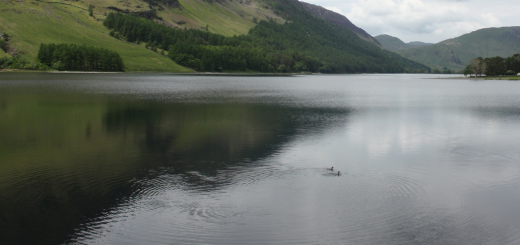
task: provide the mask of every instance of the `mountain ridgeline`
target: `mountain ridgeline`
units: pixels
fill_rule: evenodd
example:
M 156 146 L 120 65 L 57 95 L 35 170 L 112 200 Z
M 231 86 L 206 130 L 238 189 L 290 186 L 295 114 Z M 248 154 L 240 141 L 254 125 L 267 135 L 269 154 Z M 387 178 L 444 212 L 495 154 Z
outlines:
M 479 57 L 485 58 L 498 56 L 503 57 L 508 57 L 520 52 L 520 27 L 503 27 L 499 28 L 488 28 L 482 29 L 463 35 L 459 37 L 450 39 L 425 47 L 421 47 L 406 49 L 399 49 L 394 51 L 404 56 L 435 68 L 445 68 L 461 70 L 465 68 L 472 59 Z
M 424 72 L 431 68 L 381 48 L 375 39 L 353 24 L 345 17 L 315 5 L 306 4 L 295 0 L 220 0 L 216 1 L 184 0 L 129 0 L 121 1 L 109 0 L 89 2 L 58 0 L 52 2 L 4 0 L 0 2 L 0 9 L 4 9 L 0 18 L 0 33 L 9 33 L 10 38 L 1 44 L 2 69 L 38 69 L 47 67 L 64 69 L 97 70 L 119 70 L 122 66 L 112 67 L 99 63 L 82 64 L 71 60 L 64 52 L 61 64 L 54 65 L 61 60 L 49 60 L 39 63 L 38 52 L 41 44 L 65 43 L 76 50 L 82 47 L 97 47 L 116 52 L 124 63 L 124 71 L 158 71 L 181 72 L 205 71 L 276 72 L 379 73 Z
M 349 19 L 342 15 L 317 5 L 307 3 L 303 2 L 299 2 L 304 8 L 312 14 L 316 16 L 324 19 L 328 21 L 333 24 L 346 28 L 350 30 L 356 34 L 362 39 L 373 43 L 377 45 L 381 45 L 377 40 L 365 31 L 352 23 Z
M 406 43 L 404 42 L 398 38 L 389 35 L 383 34 L 375 37 L 374 38 L 385 48 L 389 50 L 393 51 L 418 47 L 424 47 L 432 45 L 432 43 L 426 43 L 417 41 L 413 42 Z
M 429 67 L 402 57 L 394 53 L 382 49 L 374 44 L 361 39 L 349 29 L 333 24 L 326 20 L 315 16 L 302 7 L 298 1 L 284 0 L 275 0 L 273 4 L 275 11 L 287 22 L 280 24 L 271 18 L 267 21 L 262 20 L 245 35 L 233 36 L 225 36 L 201 30 L 187 29 L 188 30 L 170 28 L 146 19 L 120 13 L 110 13 L 104 21 L 106 27 L 118 33 L 129 42 L 146 42 L 152 47 L 168 50 L 168 56 L 178 63 L 198 71 L 244 71 L 248 70 L 264 72 L 312 72 L 335 73 L 354 73 L 369 72 L 384 73 L 423 72 L 429 70 Z

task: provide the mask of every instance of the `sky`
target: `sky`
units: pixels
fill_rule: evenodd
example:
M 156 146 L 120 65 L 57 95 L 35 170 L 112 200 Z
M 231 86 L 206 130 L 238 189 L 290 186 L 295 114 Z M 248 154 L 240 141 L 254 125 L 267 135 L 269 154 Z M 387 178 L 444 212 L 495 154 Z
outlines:
M 352 23 L 374 36 L 385 34 L 397 37 L 405 42 L 416 41 L 435 43 L 462 35 L 482 28 L 512 26 L 520 26 L 520 0 L 515 0 L 299 0 L 318 5 L 346 16 Z

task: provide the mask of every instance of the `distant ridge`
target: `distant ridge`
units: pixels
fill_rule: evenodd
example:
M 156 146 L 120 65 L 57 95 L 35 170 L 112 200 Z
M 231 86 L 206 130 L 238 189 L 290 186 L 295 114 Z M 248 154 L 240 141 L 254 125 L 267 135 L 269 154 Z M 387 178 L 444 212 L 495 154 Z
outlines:
M 419 47 L 407 49 L 401 49 L 394 51 L 408 58 L 410 58 L 434 68 L 439 68 L 462 69 L 468 65 L 470 59 L 481 57 L 483 58 L 496 56 L 507 57 L 520 52 L 520 27 L 485 28 L 454 38 L 445 40 L 436 44 L 425 47 Z
M 373 37 L 365 31 L 355 25 L 346 17 L 342 15 L 317 5 L 307 3 L 303 2 L 299 2 L 303 7 L 312 14 L 328 21 L 339 26 L 346 28 L 350 30 L 356 34 L 362 39 L 375 44 L 381 46 L 380 42 Z
M 432 45 L 432 43 L 426 43 L 417 41 L 408 43 L 404 43 L 403 41 L 396 37 L 391 36 L 386 34 L 382 34 L 375 37 L 374 38 L 385 48 L 389 50 L 394 51 L 402 49 L 406 49 L 418 47 L 423 47 Z

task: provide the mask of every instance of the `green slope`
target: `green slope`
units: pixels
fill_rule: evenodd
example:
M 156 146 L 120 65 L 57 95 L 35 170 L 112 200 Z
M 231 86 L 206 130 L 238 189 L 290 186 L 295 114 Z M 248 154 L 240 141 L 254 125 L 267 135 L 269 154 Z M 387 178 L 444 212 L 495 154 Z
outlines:
M 6 57 L 10 57 L 10 55 L 6 53 L 5 52 L 4 50 L 0 49 L 0 58 Z
M 285 21 L 274 13 L 269 3 L 262 0 L 154 0 L 127 0 L 123 1 L 117 0 L 97 0 L 70 2 L 68 1 L 58 0 L 58 2 L 69 3 L 86 9 L 90 3 L 95 6 L 94 13 L 99 18 L 103 18 L 104 12 L 109 12 L 114 11 L 128 13 L 141 16 L 148 11 L 148 18 L 174 28 L 203 29 L 207 26 L 209 31 L 227 36 L 247 34 L 248 30 L 256 25 L 254 21 L 267 20 L 268 17 L 276 19 L 280 24 Z
M 0 32 L 8 32 L 12 36 L 9 53 L 35 61 L 40 43 L 64 43 L 85 44 L 109 49 L 117 52 L 122 56 L 128 71 L 156 71 L 189 72 L 193 70 L 180 66 L 166 57 L 145 48 L 144 44 L 138 45 L 113 38 L 108 35 L 109 30 L 102 24 L 106 12 L 122 12 L 148 18 L 156 23 L 179 29 L 202 29 L 228 37 L 240 34 L 247 34 L 255 36 L 254 27 L 263 20 L 270 20 L 271 25 L 261 30 L 276 36 L 241 37 L 236 40 L 249 42 L 248 48 L 262 47 L 264 59 L 271 57 L 275 68 L 283 64 L 290 67 L 302 59 L 297 53 L 303 54 L 312 59 L 319 61 L 320 70 L 328 72 L 410 72 L 428 69 L 422 65 L 381 49 L 373 44 L 361 39 L 348 29 L 338 27 L 312 15 L 296 0 L 234 0 L 230 1 L 174 0 L 135 0 L 119 1 L 115 0 L 67 1 L 60 0 L 49 2 L 34 0 L 23 1 L 9 0 L 1 0 L 0 5 Z M 167 47 L 180 39 L 172 39 L 167 43 L 163 42 L 159 47 Z M 91 3 L 94 7 L 94 17 L 89 16 L 87 9 Z M 118 32 L 127 33 L 125 24 Z M 208 42 L 200 39 L 192 42 Z M 141 37 L 141 41 L 150 39 Z
M 422 47 L 432 45 L 431 43 L 427 43 L 415 41 L 416 42 L 405 43 L 401 40 L 398 38 L 389 35 L 383 34 L 375 37 L 374 38 L 385 48 L 389 50 L 394 51 L 402 49 L 407 49 L 417 47 Z
M 491 28 L 481 29 L 461 36 L 456 38 L 446 40 L 430 46 L 408 49 L 397 50 L 396 52 L 404 56 L 415 60 L 435 68 L 440 68 L 444 67 L 452 69 L 461 69 L 468 65 L 470 59 L 478 57 L 484 58 L 497 56 L 508 57 L 516 53 L 520 53 L 520 27 L 504 27 L 500 28 Z
M 10 41 L 11 52 L 29 59 L 35 59 L 40 43 L 68 43 L 83 44 L 107 48 L 117 52 L 122 56 L 128 71 L 160 71 L 183 72 L 191 72 L 192 70 L 178 65 L 166 57 L 146 49 L 142 46 L 127 43 L 108 36 L 108 30 L 102 26 L 101 22 L 89 17 L 87 12 L 79 8 L 68 5 L 60 4 L 51 4 L 39 1 L 28 1 L 24 2 L 10 1 L 0 1 L 0 24 L 1 22 L 0 31 L 9 33 L 12 37 Z

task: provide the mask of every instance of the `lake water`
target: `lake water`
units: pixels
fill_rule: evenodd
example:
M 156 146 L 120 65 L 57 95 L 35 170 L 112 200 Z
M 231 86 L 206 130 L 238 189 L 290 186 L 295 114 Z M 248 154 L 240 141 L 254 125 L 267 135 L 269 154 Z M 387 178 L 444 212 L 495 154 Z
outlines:
M 176 76 L 165 74 L 74 74 L 2 73 L 0 77 L 0 244 L 520 244 L 520 82 L 455 79 L 437 75 L 335 75 L 276 77 L 226 77 Z

